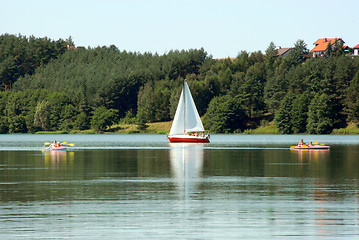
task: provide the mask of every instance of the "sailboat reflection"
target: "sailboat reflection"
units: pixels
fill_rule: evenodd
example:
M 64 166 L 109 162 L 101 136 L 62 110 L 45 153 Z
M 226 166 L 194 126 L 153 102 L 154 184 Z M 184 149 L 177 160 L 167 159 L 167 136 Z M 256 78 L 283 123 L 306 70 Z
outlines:
M 175 183 L 178 189 L 179 195 L 184 194 L 184 197 L 186 198 L 191 194 L 196 192 L 197 185 L 200 183 L 201 174 L 203 166 L 203 144 L 193 143 L 177 143 L 173 144 L 170 144 L 170 160 L 171 168 Z

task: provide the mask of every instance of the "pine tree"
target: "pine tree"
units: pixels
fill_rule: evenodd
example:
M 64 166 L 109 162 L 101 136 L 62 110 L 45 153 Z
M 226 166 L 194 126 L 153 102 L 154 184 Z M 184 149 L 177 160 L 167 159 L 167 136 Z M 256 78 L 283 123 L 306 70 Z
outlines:
M 332 132 L 333 128 L 333 112 L 332 105 L 330 99 L 328 95 L 324 93 L 320 95 L 318 93 L 311 102 L 308 108 L 308 120 L 307 129 L 308 133 L 313 134 L 328 134 Z
M 289 134 L 293 133 L 293 127 L 291 110 L 293 105 L 293 101 L 295 97 L 295 96 L 292 92 L 288 92 L 288 93 L 283 99 L 281 102 L 281 105 L 279 110 L 275 116 L 274 120 L 279 132 L 285 134 Z
M 293 127 L 293 133 L 303 133 L 307 130 L 306 129 L 308 114 L 308 107 L 309 103 L 306 94 L 302 94 L 301 96 L 294 99 L 291 112 L 291 115 Z
M 359 121 L 359 71 L 358 71 L 355 76 L 350 83 L 350 85 L 348 89 L 347 90 L 347 96 L 346 100 L 348 116 L 349 120 L 352 121 L 356 122 L 358 125 Z

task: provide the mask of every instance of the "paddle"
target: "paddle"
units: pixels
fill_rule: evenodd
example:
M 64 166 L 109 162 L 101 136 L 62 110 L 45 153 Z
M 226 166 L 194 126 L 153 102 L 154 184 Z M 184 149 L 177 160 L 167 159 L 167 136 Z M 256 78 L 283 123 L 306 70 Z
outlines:
M 72 143 L 62 142 L 61 145 L 65 145 L 72 146 L 72 147 L 76 145 Z M 53 143 L 47 142 L 45 142 L 44 145 L 47 146 L 45 145 L 50 145 Z M 48 147 L 40 149 L 42 151 L 50 148 Z
M 48 145 L 53 144 L 49 142 L 45 142 L 44 144 L 45 146 Z M 49 147 L 40 149 L 40 151 L 42 151 L 48 148 Z
M 61 144 L 71 146 L 75 146 L 75 144 L 71 143 L 63 142 L 65 143 L 61 143 Z

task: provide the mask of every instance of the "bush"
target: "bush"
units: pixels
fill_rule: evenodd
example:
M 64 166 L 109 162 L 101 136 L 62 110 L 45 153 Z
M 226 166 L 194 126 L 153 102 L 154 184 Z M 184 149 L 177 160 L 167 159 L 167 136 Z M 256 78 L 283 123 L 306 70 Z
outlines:
M 94 130 L 98 132 L 103 131 L 104 131 L 110 126 L 116 122 L 117 118 L 118 111 L 114 109 L 106 109 L 105 107 L 101 107 L 95 110 L 91 121 L 91 125 Z

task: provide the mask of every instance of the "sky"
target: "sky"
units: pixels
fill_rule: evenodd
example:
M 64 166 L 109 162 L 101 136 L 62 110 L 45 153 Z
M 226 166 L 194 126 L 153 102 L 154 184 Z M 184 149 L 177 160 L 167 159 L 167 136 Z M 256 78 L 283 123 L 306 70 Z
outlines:
M 91 0 L 62 0 L 58 1 L 48 0 L 0 0 L 0 34 L 20 34 L 25 36 L 48 37 L 54 40 L 72 38 L 76 46 L 92 47 L 116 45 L 118 49 L 123 50 L 142 53 L 146 52 L 157 53 L 161 55 L 173 50 L 184 50 L 204 48 L 206 52 L 216 58 L 236 57 L 240 51 L 244 50 L 248 52 L 260 51 L 264 52 L 272 41 L 276 46 L 287 47 L 293 47 L 298 39 L 304 40 L 310 50 L 314 47 L 313 43 L 319 38 L 342 38 L 347 46 L 353 47 L 359 43 L 359 0 L 349 0 L 340 2 L 332 0 L 245 0 L 116 0 L 103 0 L 99 1 Z

